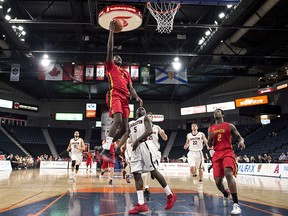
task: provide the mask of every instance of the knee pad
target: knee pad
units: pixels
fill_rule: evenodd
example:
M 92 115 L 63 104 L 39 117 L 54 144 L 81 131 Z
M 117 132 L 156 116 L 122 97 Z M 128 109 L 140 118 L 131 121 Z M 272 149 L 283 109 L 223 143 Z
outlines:
M 79 168 L 79 165 L 76 165 L 76 169 L 78 172 Z
M 72 160 L 72 167 L 74 167 L 76 163 L 76 160 Z

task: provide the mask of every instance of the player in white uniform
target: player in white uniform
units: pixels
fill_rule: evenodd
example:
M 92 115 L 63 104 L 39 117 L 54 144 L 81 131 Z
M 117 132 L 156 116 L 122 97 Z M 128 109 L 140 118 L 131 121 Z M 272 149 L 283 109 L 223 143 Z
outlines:
M 83 139 L 79 137 L 79 131 L 75 131 L 74 134 L 74 138 L 71 139 L 67 148 L 67 151 L 71 151 L 71 158 L 72 164 L 71 169 L 70 180 L 76 181 L 76 174 L 78 173 L 79 167 L 82 161 L 82 151 L 85 150 L 85 147 Z M 76 169 L 73 168 L 77 167 L 76 168 Z M 75 174 L 74 172 L 75 169 Z
M 153 124 L 152 124 L 152 128 L 153 132 L 148 138 L 148 139 L 153 141 L 157 150 L 157 158 L 158 164 L 159 164 L 161 160 L 161 156 L 159 138 L 159 134 L 163 140 L 166 141 L 168 140 L 168 137 L 165 132 L 160 126 Z M 144 187 L 145 185 L 144 196 L 146 201 L 149 201 L 150 199 L 150 194 L 149 187 L 151 178 L 151 174 L 150 173 L 146 173 L 145 176 L 145 182 Z M 148 111 L 147 115 L 150 119 L 152 123 L 153 122 L 153 115 L 150 111 L 149 113 Z
M 123 135 L 117 148 L 116 152 L 119 153 L 121 147 L 126 141 L 130 137 L 132 144 L 132 152 L 130 164 L 131 164 L 131 172 L 134 176 L 137 193 L 138 202 L 135 207 L 129 210 L 129 214 L 137 214 L 140 212 L 145 212 L 149 210 L 144 200 L 143 185 L 143 180 L 140 173 L 150 172 L 153 177 L 157 179 L 157 180 L 163 188 L 167 196 L 167 202 L 165 208 L 167 210 L 172 208 L 177 198 L 177 196 L 171 191 L 164 178 L 156 169 L 157 163 L 157 150 L 154 143 L 150 140 L 148 140 L 148 136 L 152 135 L 152 123 L 150 119 L 146 116 L 146 112 L 143 107 L 139 107 L 136 111 L 137 120 L 129 123 L 129 128 L 127 132 Z
M 184 149 L 188 149 L 189 147 L 189 151 L 187 155 L 188 159 L 188 165 L 189 163 L 191 173 L 193 177 L 193 183 L 196 184 L 197 176 L 197 170 L 199 170 L 199 180 L 198 189 L 201 190 L 203 189 L 203 178 L 204 158 L 202 150 L 203 148 L 203 144 L 204 142 L 207 146 L 208 141 L 204 133 L 200 132 L 198 132 L 198 125 L 196 124 L 192 124 L 191 126 L 192 132 L 187 134 L 186 138 L 186 142 L 184 146 Z

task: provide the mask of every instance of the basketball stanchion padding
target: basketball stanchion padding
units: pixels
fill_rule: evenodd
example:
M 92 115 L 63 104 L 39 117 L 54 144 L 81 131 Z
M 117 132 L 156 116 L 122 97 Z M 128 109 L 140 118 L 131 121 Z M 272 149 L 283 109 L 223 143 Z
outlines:
M 121 20 L 123 24 L 123 27 L 121 31 L 120 28 L 121 24 L 116 24 L 115 32 L 118 32 L 123 31 L 121 32 L 130 31 L 136 29 L 141 26 L 142 22 L 142 15 L 141 11 L 136 8 L 132 6 L 126 5 L 112 5 L 106 7 L 99 12 L 98 21 L 99 25 L 105 29 L 109 30 L 109 26 L 111 21 L 116 19 L 117 20 Z
M 165 33 L 170 34 L 173 29 L 173 24 L 174 18 L 176 14 L 180 7 L 180 3 L 173 3 L 169 2 L 165 3 L 153 2 L 147 2 L 146 6 L 149 10 L 152 16 L 156 19 L 157 23 L 157 28 L 156 30 L 160 33 Z

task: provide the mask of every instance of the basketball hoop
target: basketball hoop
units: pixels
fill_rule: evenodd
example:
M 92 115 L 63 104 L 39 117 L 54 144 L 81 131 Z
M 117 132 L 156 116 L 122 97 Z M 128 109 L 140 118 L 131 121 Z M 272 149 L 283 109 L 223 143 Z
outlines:
M 173 24 L 174 18 L 176 14 L 180 7 L 180 3 L 161 3 L 151 2 L 147 2 L 147 7 L 152 15 L 156 20 L 157 22 L 157 29 L 156 29 L 160 34 L 165 33 L 170 34 L 173 29 Z

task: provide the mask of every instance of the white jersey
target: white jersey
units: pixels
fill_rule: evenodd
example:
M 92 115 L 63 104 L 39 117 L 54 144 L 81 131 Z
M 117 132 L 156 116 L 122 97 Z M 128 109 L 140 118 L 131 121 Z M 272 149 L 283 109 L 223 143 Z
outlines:
M 159 126 L 158 125 L 154 125 L 153 123 L 152 128 L 153 132 L 152 133 L 148 138 L 148 140 L 152 140 L 155 145 L 158 151 L 160 149 L 159 136 L 159 131 L 161 130 Z
M 79 150 L 81 148 L 82 138 L 78 138 L 76 141 L 73 137 L 70 141 L 71 151 L 72 155 L 75 154 L 83 153 L 81 152 L 83 151 Z
M 129 122 L 130 135 L 130 139 L 131 143 L 133 143 L 141 136 L 145 133 L 146 129 L 144 122 L 144 120 L 145 116 L 143 116 L 139 118 L 135 121 L 133 121 Z
M 189 141 L 189 150 L 192 151 L 201 151 L 203 148 L 203 141 L 202 136 L 203 138 L 203 133 L 201 132 L 199 132 L 195 135 L 194 135 L 191 133 L 187 134 L 187 138 Z

